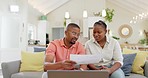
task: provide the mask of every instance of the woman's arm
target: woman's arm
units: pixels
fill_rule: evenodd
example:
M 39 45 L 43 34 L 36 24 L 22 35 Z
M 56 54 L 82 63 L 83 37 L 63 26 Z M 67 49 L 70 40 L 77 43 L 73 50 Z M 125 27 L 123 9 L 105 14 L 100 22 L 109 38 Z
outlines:
M 112 67 L 110 69 L 109 67 L 109 72 L 110 74 L 117 70 L 118 69 L 123 65 L 123 58 L 120 45 L 118 42 L 117 40 L 113 51 L 113 59 L 114 63 Z
M 103 66 L 104 71 L 105 70 L 108 70 L 109 74 L 111 74 L 122 66 L 121 65 L 119 62 L 117 62 L 110 68 Z

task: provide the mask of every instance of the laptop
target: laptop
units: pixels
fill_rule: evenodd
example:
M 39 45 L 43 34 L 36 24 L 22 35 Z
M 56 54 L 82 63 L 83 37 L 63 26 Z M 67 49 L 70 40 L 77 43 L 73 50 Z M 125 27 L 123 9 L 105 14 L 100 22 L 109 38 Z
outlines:
M 85 71 L 77 70 L 48 70 L 47 72 L 48 78 L 109 78 L 109 74 L 108 71 L 104 70 L 83 70 Z

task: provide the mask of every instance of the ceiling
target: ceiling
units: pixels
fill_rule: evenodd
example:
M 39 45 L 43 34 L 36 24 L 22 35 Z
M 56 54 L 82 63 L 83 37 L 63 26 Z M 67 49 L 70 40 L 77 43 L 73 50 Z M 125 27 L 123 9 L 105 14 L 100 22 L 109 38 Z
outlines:
M 118 7 L 119 7 L 127 11 L 135 14 L 146 13 L 147 13 L 148 9 L 148 0 L 106 0 L 109 2 L 117 6 Z
M 148 0 L 105 0 L 108 1 L 110 3 L 111 3 L 117 6 L 118 7 L 119 7 L 127 11 L 135 14 L 146 13 L 148 10 Z M 63 5 L 69 1 L 71 0 L 28 0 L 29 4 L 31 4 L 31 5 L 42 13 L 46 15 L 47 14 L 54 10 Z
M 132 14 L 133 14 L 133 18 L 131 19 L 130 23 L 136 23 L 138 19 L 139 20 L 143 19 L 148 18 L 148 0 L 107 0 L 108 2 L 112 4 L 117 6 L 118 7 L 119 7 L 124 10 Z
M 65 4 L 67 2 L 71 0 L 28 0 L 29 5 L 30 4 L 35 8 L 45 15 L 56 9 L 61 6 Z

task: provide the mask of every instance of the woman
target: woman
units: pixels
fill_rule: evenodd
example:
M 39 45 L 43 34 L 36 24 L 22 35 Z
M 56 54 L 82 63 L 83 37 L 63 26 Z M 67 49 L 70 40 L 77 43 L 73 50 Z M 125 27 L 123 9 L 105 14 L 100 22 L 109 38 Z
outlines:
M 93 27 L 93 35 L 94 39 L 92 39 L 86 42 L 85 46 L 86 50 L 86 53 L 89 54 L 100 54 L 101 56 L 101 61 L 97 64 L 88 64 L 88 67 L 93 70 L 107 70 L 109 72 L 110 76 L 110 78 L 125 78 L 124 73 L 120 68 L 123 64 L 123 57 L 121 51 L 120 45 L 119 45 L 118 41 L 114 40 L 116 39 L 111 38 L 106 35 L 107 33 L 107 26 L 103 21 L 99 20 L 97 23 L 96 21 Z

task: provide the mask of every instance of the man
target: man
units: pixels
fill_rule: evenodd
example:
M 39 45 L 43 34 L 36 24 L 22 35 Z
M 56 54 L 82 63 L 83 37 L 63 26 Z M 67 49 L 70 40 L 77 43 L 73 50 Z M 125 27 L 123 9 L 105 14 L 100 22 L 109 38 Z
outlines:
M 45 61 L 44 69 L 45 71 L 50 70 L 74 70 L 75 68 L 75 66 L 76 62 L 71 60 L 70 59 L 70 54 L 85 54 L 85 50 L 82 44 L 78 42 L 77 41 L 79 37 L 80 33 L 80 28 L 77 24 L 71 23 L 66 27 L 65 33 L 65 37 L 62 39 L 55 40 L 51 42 L 50 43 L 46 50 L 46 54 Z M 85 65 L 80 65 L 80 68 L 86 70 L 87 68 L 87 66 Z

